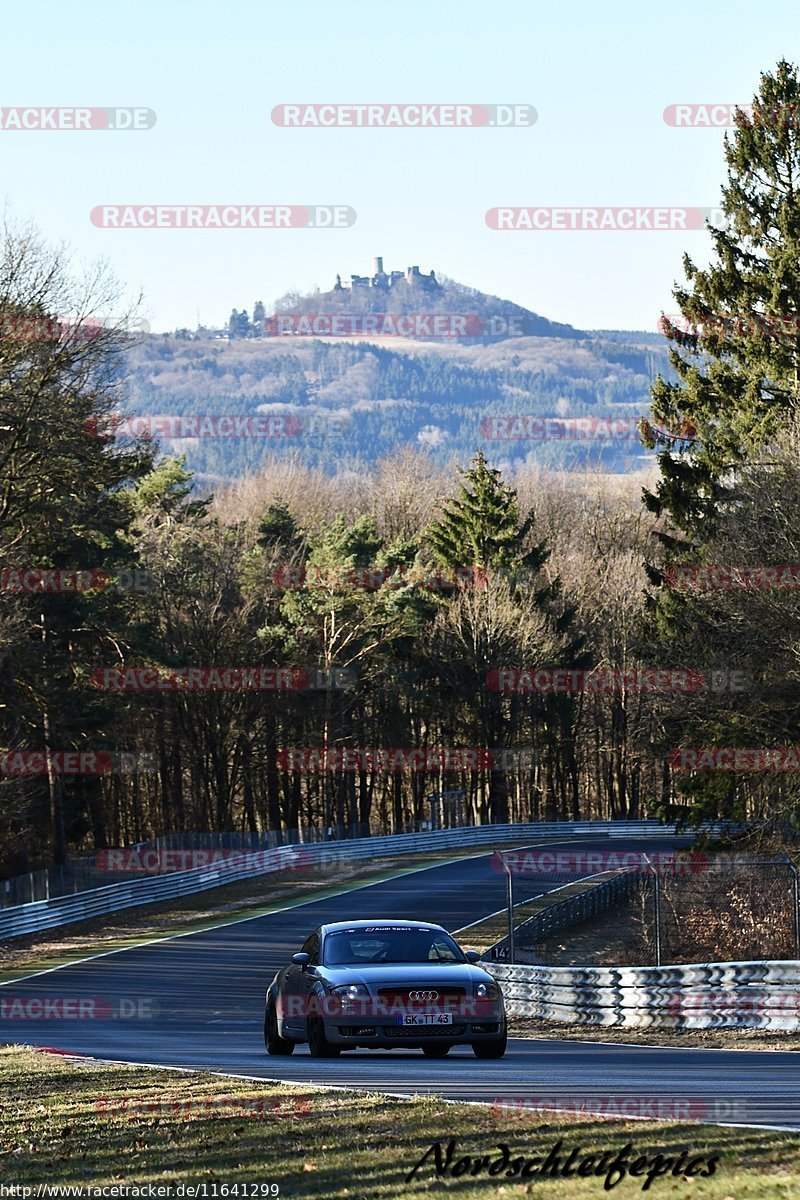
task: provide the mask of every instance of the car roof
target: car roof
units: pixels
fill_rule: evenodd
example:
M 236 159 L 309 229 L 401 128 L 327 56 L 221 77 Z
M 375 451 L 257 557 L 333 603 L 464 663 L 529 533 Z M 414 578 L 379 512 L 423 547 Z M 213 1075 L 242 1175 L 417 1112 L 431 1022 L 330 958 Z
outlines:
M 442 926 L 432 922 L 425 922 L 405 920 L 395 920 L 387 918 L 384 919 L 360 920 L 333 922 L 320 926 L 320 932 L 324 935 L 334 932 L 356 929 L 366 929 L 375 930 L 385 928 L 395 928 L 445 931 Z

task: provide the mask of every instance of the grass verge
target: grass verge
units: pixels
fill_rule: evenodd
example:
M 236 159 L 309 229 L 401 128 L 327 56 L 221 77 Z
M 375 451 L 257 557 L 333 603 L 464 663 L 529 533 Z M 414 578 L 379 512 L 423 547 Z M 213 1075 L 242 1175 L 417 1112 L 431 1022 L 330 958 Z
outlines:
M 280 1086 L 56 1057 L 12 1046 L 0 1052 L 0 1184 L 98 1186 L 197 1183 L 215 1184 L 277 1183 L 280 1197 L 322 1197 L 326 1200 L 386 1200 L 398 1196 L 411 1200 L 449 1192 L 464 1200 L 480 1197 L 546 1195 L 582 1200 L 604 1194 L 603 1177 L 519 1180 L 487 1175 L 436 1178 L 431 1157 L 408 1183 L 405 1178 L 435 1141 L 457 1140 L 453 1163 L 462 1155 L 499 1161 L 498 1143 L 507 1143 L 511 1157 L 544 1158 L 562 1140 L 561 1164 L 574 1146 L 580 1148 L 577 1161 L 589 1153 L 613 1155 L 632 1142 L 631 1159 L 660 1153 L 674 1163 L 686 1148 L 692 1159 L 721 1157 L 711 1178 L 666 1175 L 655 1180 L 648 1194 L 708 1200 L 787 1200 L 800 1194 L 800 1139 L 797 1135 L 675 1122 L 633 1122 L 538 1115 L 532 1122 L 508 1121 L 493 1109 L 431 1100 L 393 1101 L 381 1096 Z M 612 1189 L 617 1196 L 639 1195 L 647 1178 L 627 1176 Z

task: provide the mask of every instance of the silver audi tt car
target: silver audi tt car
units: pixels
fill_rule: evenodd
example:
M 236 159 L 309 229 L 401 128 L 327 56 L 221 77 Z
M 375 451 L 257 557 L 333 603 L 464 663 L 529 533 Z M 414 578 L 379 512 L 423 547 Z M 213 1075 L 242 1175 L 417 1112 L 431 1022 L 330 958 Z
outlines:
M 336 1057 L 344 1048 L 419 1048 L 429 1057 L 443 1057 L 453 1045 L 468 1044 L 479 1058 L 501 1058 L 506 1051 L 506 1018 L 501 990 L 490 974 L 476 965 L 481 956 L 475 951 L 463 951 L 441 926 L 424 922 L 380 920 L 329 923 L 316 929 L 288 965 L 277 972 L 266 993 L 264 1032 L 268 1054 L 289 1055 L 297 1043 L 307 1043 L 312 1057 Z

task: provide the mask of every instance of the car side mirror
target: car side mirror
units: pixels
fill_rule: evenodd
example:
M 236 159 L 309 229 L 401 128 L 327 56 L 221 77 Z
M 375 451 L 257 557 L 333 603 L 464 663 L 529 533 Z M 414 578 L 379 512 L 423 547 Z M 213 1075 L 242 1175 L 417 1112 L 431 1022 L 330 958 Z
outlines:
M 468 962 L 472 964 L 475 964 L 480 961 L 481 957 L 481 953 L 475 950 L 465 950 L 465 956 Z
M 304 952 L 298 952 L 292 956 L 291 962 L 305 970 L 310 960 L 309 954 Z

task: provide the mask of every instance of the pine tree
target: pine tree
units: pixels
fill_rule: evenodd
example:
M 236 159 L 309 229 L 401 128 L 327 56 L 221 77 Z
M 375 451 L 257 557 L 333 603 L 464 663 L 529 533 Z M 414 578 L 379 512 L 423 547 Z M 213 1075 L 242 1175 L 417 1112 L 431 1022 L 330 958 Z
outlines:
M 7 567 L 99 571 L 111 580 L 117 572 L 136 566 L 127 494 L 152 466 L 152 448 L 140 442 L 118 444 L 113 434 L 113 413 L 123 398 L 124 361 L 128 340 L 124 319 L 101 326 L 87 319 L 62 325 L 63 312 L 91 313 L 113 308 L 117 293 L 113 279 L 102 268 L 81 284 L 72 278 L 70 261 L 46 246 L 34 230 L 5 228 L 0 243 L 0 558 Z M 24 591 L 4 598 L 0 615 L 0 739 L 5 745 L 51 749 L 85 746 L 97 730 L 95 692 L 88 680 L 87 664 L 120 633 L 122 600 L 98 587 Z M 51 849 L 55 863 L 64 864 L 71 835 L 81 836 L 85 827 L 74 803 L 78 787 L 49 770 L 44 780 L 6 780 L 0 792 L 0 845 L 22 856 Z
M 293 550 L 298 549 L 303 543 L 303 536 L 285 498 L 277 495 L 267 507 L 260 519 L 258 527 L 258 544 L 263 547 L 274 546 L 276 543 Z
M 486 570 L 511 571 L 522 568 L 536 572 L 546 561 L 549 553 L 543 543 L 526 548 L 533 523 L 532 514 L 521 522 L 518 499 L 514 489 L 503 483 L 500 471 L 490 465 L 480 450 L 466 471 L 459 472 L 463 480 L 459 494 L 445 504 L 442 517 L 429 528 L 427 540 L 437 558 L 448 566 L 467 566 Z
M 652 388 L 652 408 L 658 430 L 644 423 L 646 444 L 657 449 L 661 478 L 654 492 L 644 491 L 645 505 L 657 515 L 667 514 L 677 535 L 663 533 L 660 538 L 671 553 L 684 552 L 690 545 L 704 542 L 713 532 L 715 513 L 733 497 L 736 469 L 755 449 L 772 444 L 800 397 L 800 141 L 796 133 L 800 119 L 800 85 L 796 67 L 782 59 L 773 74 L 764 73 L 751 112 L 739 110 L 733 135 L 724 137 L 728 182 L 723 186 L 721 208 L 727 220 L 726 228 L 708 228 L 714 242 L 712 264 L 700 270 L 687 254 L 683 259 L 687 285 L 673 292 L 689 330 L 664 322 L 677 383 L 658 378 Z
M 571 629 L 576 610 L 559 602 L 560 581 L 538 584 L 534 577 L 550 556 L 546 543 L 532 543 L 533 513 L 522 520 L 516 490 L 503 482 L 500 470 L 491 467 L 480 450 L 463 476 L 459 494 L 445 503 L 442 517 L 428 528 L 427 541 L 435 556 L 448 567 L 467 566 L 488 572 L 487 587 L 478 587 L 475 602 L 454 603 L 454 623 L 457 627 L 451 668 L 459 695 L 471 698 L 468 703 L 475 729 L 485 738 L 487 747 L 510 747 L 521 722 L 522 704 L 487 688 L 487 671 L 510 664 L 506 657 L 515 645 L 525 644 L 524 629 L 529 625 L 532 612 L 544 613 L 550 633 L 548 641 L 562 653 L 565 665 L 586 666 L 584 639 Z M 538 715 L 544 727 L 546 739 L 558 744 L 556 754 L 567 775 L 574 779 L 573 816 L 577 809 L 577 771 L 573 749 L 575 699 L 568 696 L 545 697 Z M 489 816 L 495 824 L 509 820 L 509 789 L 506 769 L 495 763 L 489 771 Z M 555 806 L 555 796 L 551 791 L 546 802 Z
M 231 338 L 238 337 L 248 337 L 251 332 L 250 320 L 246 308 L 239 311 L 234 308 L 231 313 L 228 323 L 228 333 Z

